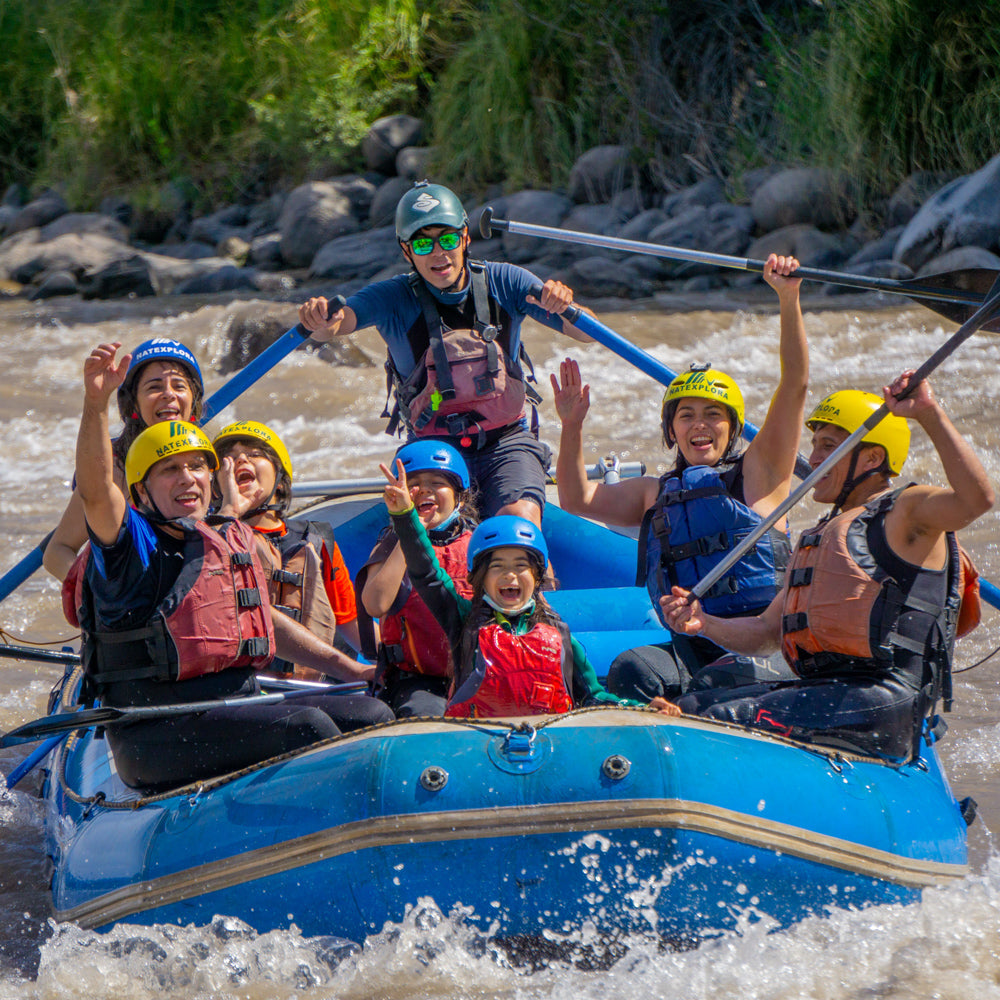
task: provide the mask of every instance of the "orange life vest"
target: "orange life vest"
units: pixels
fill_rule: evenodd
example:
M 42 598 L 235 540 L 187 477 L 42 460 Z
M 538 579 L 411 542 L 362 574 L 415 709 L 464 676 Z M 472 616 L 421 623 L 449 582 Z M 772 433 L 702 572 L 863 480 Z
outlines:
M 863 506 L 848 510 L 803 533 L 788 568 L 782 616 L 782 648 L 785 658 L 800 676 L 820 676 L 831 673 L 892 671 L 895 650 L 902 649 L 924 657 L 926 665 L 937 667 L 935 683 L 943 688 L 947 702 L 951 652 L 956 635 L 969 630 L 980 613 L 978 587 L 971 561 L 961 550 L 953 533 L 946 534 L 949 551 L 944 602 L 930 602 L 902 589 L 868 549 L 867 527 L 875 517 L 886 514 L 902 491 L 898 489 L 875 496 Z M 917 640 L 897 630 L 902 616 L 913 610 L 937 619 L 931 640 Z
M 291 522 L 287 523 L 285 534 L 275 539 L 271 533 L 257 532 L 258 549 L 267 582 L 268 592 L 272 606 L 297 621 L 323 641 L 332 645 L 336 635 L 336 618 L 323 580 L 322 547 L 325 540 L 316 522 Z M 321 672 L 294 664 L 282 659 L 275 659 L 268 668 L 269 673 L 294 676 L 303 679 L 315 680 L 325 678 Z

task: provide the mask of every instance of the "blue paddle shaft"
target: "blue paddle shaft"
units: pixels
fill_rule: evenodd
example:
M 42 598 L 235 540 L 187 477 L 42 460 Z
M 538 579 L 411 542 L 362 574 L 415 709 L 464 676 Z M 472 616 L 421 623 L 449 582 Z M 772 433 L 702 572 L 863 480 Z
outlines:
M 301 324 L 297 324 L 252 360 L 209 398 L 204 405 L 201 423 L 206 423 L 244 392 L 310 336 L 310 332 Z M 346 305 L 346 300 L 339 295 L 331 299 L 327 314 L 329 319 Z

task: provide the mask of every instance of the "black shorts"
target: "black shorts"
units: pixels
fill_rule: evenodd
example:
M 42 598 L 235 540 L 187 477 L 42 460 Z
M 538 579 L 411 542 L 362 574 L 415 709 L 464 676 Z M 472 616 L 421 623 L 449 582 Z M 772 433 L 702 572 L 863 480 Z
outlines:
M 519 424 L 496 439 L 487 441 L 482 448 L 477 448 L 474 443 L 465 448 L 457 438 L 437 438 L 457 449 L 466 461 L 472 481 L 478 492 L 477 501 L 481 519 L 492 516 L 502 507 L 526 498 L 537 504 L 540 510 L 544 508 L 546 479 L 552 456 L 551 449 Z

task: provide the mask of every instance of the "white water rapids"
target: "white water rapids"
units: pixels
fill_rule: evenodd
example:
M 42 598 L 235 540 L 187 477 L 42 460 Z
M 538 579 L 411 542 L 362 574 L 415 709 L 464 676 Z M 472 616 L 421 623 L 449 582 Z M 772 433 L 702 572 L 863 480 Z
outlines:
M 224 914 L 211 927 L 153 928 L 120 927 L 106 936 L 50 922 L 41 810 L 30 780 L 0 798 L 0 998 L 309 998 L 589 998 L 632 997 L 857 1000 L 864 998 L 1000 998 L 1000 867 L 989 832 L 1000 825 L 1000 709 L 997 705 L 999 658 L 956 679 L 955 709 L 941 751 L 955 794 L 977 798 L 981 814 L 971 830 L 973 875 L 945 889 L 926 891 L 920 905 L 836 912 L 779 932 L 749 915 L 741 930 L 684 952 L 663 951 L 649 941 L 631 941 L 626 954 L 608 969 L 587 968 L 587 944 L 601 937 L 601 927 L 585 928 L 577 937 L 577 965 L 560 956 L 515 967 L 456 914 L 442 914 L 427 900 L 404 920 L 352 950 L 332 938 L 305 939 L 294 929 L 261 934 Z M 112 304 L 0 302 L 0 421 L 0 536 L 5 544 L 0 573 L 7 570 L 54 526 L 68 497 L 85 354 L 98 341 L 121 340 L 127 349 L 152 336 L 172 336 L 194 348 L 206 373 L 209 393 L 224 383 L 213 369 L 224 348 L 230 308 L 217 302 L 147 301 Z M 371 368 L 332 367 L 314 356 L 297 352 L 217 418 L 210 429 L 237 417 L 265 421 L 283 436 L 295 460 L 297 481 L 373 477 L 394 449 L 378 418 L 385 398 L 379 338 L 367 331 L 356 338 L 375 361 Z M 599 318 L 676 371 L 696 360 L 709 361 L 733 374 L 746 393 L 748 417 L 759 425 L 776 378 L 777 318 L 766 288 L 742 312 L 598 309 Z M 916 305 L 855 311 L 838 298 L 805 298 L 812 370 L 810 404 L 837 387 L 879 388 L 905 367 L 917 367 L 955 327 Z M 527 341 L 548 398 L 547 378 L 567 352 L 579 360 L 594 399 L 587 429 L 591 461 L 609 452 L 663 469 L 657 414 L 663 388 L 597 345 L 580 346 L 534 327 Z M 1000 478 L 1000 337 L 977 334 L 943 365 L 931 382 L 953 420 L 975 445 L 994 479 Z M 14 642 L 56 640 L 73 634 L 62 618 L 57 585 L 41 571 L 0 606 L 0 624 Z M 0 660 L 0 731 L 40 715 L 59 668 Z M 1000 584 L 1000 525 L 992 512 L 962 536 L 986 578 Z M 957 647 L 956 668 L 970 664 L 1000 644 L 999 612 L 986 608 L 983 627 Z M 942 483 L 941 468 L 927 439 L 917 429 L 905 472 L 908 479 Z M 543 437 L 557 448 L 558 423 L 549 398 L 541 410 Z M 0 751 L 0 770 L 7 774 L 30 748 Z M 793 532 L 808 524 L 816 509 L 807 503 L 793 513 Z

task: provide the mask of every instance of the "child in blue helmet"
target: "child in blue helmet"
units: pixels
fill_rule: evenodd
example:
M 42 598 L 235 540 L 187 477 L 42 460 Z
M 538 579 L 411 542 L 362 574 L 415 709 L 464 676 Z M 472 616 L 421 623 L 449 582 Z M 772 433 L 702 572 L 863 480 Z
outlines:
M 356 577 L 359 628 L 364 654 L 379 663 L 378 692 L 399 718 L 442 715 L 454 672 L 448 639 L 408 576 L 406 564 L 393 528 L 386 529 L 368 560 Z M 409 498 L 435 552 L 437 561 L 462 596 L 471 595 L 466 579 L 466 553 L 477 519 L 468 469 L 462 456 L 447 444 L 437 441 L 415 441 L 400 448 L 395 457 L 408 474 Z M 372 621 L 379 618 L 381 636 L 378 642 Z
M 532 521 L 513 515 L 497 515 L 477 526 L 467 548 L 470 596 L 463 596 L 439 565 L 411 497 L 404 464 L 398 461 L 395 475 L 384 465 L 380 467 L 387 479 L 384 497 L 412 582 L 448 636 L 456 671 L 445 714 L 460 717 L 496 717 L 562 713 L 581 706 L 607 704 L 636 704 L 612 695 L 602 687 L 582 647 L 545 600 L 540 589 L 549 557 L 542 532 Z M 657 697 L 649 705 L 671 715 L 680 715 L 679 708 Z
M 164 420 L 180 420 L 198 423 L 201 417 L 204 388 L 200 368 L 192 351 L 179 341 L 163 338 L 155 338 L 142 343 L 132 353 L 125 380 L 118 390 L 117 401 L 123 429 L 112 443 L 117 485 L 125 491 L 124 460 L 131 443 L 149 426 Z M 76 488 L 45 550 L 43 561 L 45 568 L 59 580 L 64 580 L 87 538 L 87 533 L 82 504 Z

